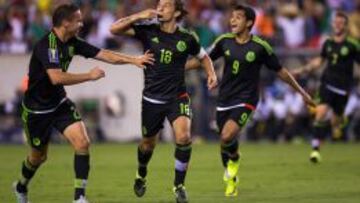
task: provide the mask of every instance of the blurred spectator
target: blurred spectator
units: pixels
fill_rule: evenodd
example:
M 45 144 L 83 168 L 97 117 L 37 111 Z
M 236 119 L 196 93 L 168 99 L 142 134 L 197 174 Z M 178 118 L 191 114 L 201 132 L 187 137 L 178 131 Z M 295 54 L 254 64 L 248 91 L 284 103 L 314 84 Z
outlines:
M 272 44 L 283 62 L 290 61 L 291 66 L 295 65 L 294 58 L 299 62 L 317 52 L 322 40 L 330 32 L 330 20 L 332 12 L 336 9 L 349 11 L 350 35 L 360 40 L 360 0 L 286 0 L 272 1 L 248 0 L 244 1 L 230 0 L 192 0 L 187 2 L 189 14 L 186 20 L 182 25 L 195 31 L 199 35 L 201 45 L 208 48 L 218 36 L 229 31 L 229 20 L 231 7 L 234 2 L 245 3 L 251 6 L 256 10 L 257 16 L 253 33 L 259 35 Z M 82 10 L 84 27 L 81 31 L 80 36 L 96 46 L 115 49 L 121 48 L 123 44 L 133 44 L 127 37 L 113 37 L 109 31 L 110 24 L 122 17 L 147 8 L 155 8 L 157 0 L 14 0 L 8 1 L 0 0 L 0 53 L 24 53 L 32 50 L 32 45 L 44 35 L 51 27 L 51 11 L 60 4 L 74 2 L 78 4 Z M 308 113 L 300 96 L 296 94 L 267 71 L 263 71 L 261 79 L 261 90 L 262 97 L 255 112 L 252 120 L 245 131 L 246 137 L 251 140 L 258 140 L 264 137 L 274 141 L 282 140 L 290 141 L 297 136 L 307 137 L 311 134 L 308 127 L 311 123 L 311 117 Z M 189 90 L 193 95 L 194 115 L 193 132 L 209 139 L 215 138 L 214 111 L 216 103 L 216 92 L 208 92 L 206 85 L 206 78 L 202 70 L 188 76 Z M 345 129 L 349 134 L 360 141 L 360 90 L 353 92 L 349 102 L 347 113 L 350 119 L 349 127 Z M 300 77 L 301 84 L 314 96 L 318 85 L 317 74 Z M 13 100 L 3 103 L 0 112 L 8 119 L 9 114 L 19 116 L 12 113 L 18 103 L 22 90 Z M 21 89 L 27 88 L 25 79 Z
M 115 20 L 115 18 L 113 14 L 109 9 L 107 0 L 100 0 L 99 3 L 99 10 L 95 12 L 95 17 L 97 20 L 97 37 L 98 37 L 101 44 L 99 45 L 100 47 L 109 48 L 117 48 L 117 46 L 113 44 L 114 42 L 112 39 L 112 35 L 109 30 L 109 29 L 111 25 Z
M 80 34 L 80 36 L 101 47 L 118 49 L 125 42 L 129 41 L 125 38 L 115 38 L 110 34 L 109 29 L 110 24 L 119 18 L 147 8 L 155 8 L 157 0 L 72 0 L 43 0 L 39 1 L 29 0 L 0 1 L 0 51 L 8 53 L 23 53 L 27 51 L 31 51 L 32 44 L 42 36 L 51 26 L 51 11 L 60 4 L 74 2 L 78 4 L 82 10 L 84 22 L 84 26 Z M 326 34 L 330 29 L 329 22 L 331 15 L 330 9 L 340 9 L 348 11 L 354 11 L 350 18 L 353 25 L 351 31 L 352 35 L 358 36 L 357 32 L 354 28 L 358 27 L 359 0 L 296 0 L 264 1 L 248 0 L 240 3 L 246 3 L 251 6 L 256 10 L 257 16 L 253 33 L 261 36 L 270 42 L 273 46 L 281 46 L 285 45 L 285 48 L 294 48 L 303 46 L 318 47 L 321 43 L 322 36 Z M 189 17 L 184 25 L 190 27 L 198 33 L 202 45 L 208 47 L 216 37 L 221 34 L 229 31 L 228 19 L 233 3 L 240 1 L 232 0 L 192 0 L 187 2 L 189 13 Z
M 0 130 L 0 142 L 10 143 L 10 142 L 14 143 L 18 143 L 22 142 L 22 135 L 21 112 L 21 108 L 23 96 L 25 91 L 27 87 L 27 77 L 24 77 L 20 85 L 17 89 L 15 95 L 15 97 L 10 100 L 3 102 L 5 103 L 0 103 L 0 123 L 1 121 Z
M 284 42 L 286 47 L 292 48 L 296 48 L 301 46 L 304 45 L 305 41 L 305 20 L 300 11 L 298 6 L 296 4 L 292 3 L 285 4 L 287 5 L 282 6 L 280 11 L 281 13 L 277 18 L 277 23 L 279 27 L 280 28 L 281 28 L 284 34 Z
M 9 22 L 8 22 L 6 13 L 5 9 L 0 9 L 0 53 L 3 53 L 8 51 L 8 43 L 10 42 L 11 32 L 11 28 Z
M 312 0 L 305 0 L 303 5 L 304 13 L 306 17 L 305 20 L 305 34 L 307 42 L 307 46 L 315 48 L 321 46 L 321 39 L 323 34 L 329 32 L 330 26 L 330 13 L 326 7 L 326 5 L 320 2 Z
M 36 10 L 34 18 L 34 20 L 30 22 L 29 29 L 29 38 L 31 43 L 31 47 L 39 40 L 49 31 L 50 27 L 51 26 L 47 23 L 45 18 L 46 18 L 41 10 Z
M 19 6 L 10 6 L 7 14 L 7 18 L 10 28 L 9 36 L 6 36 L 6 40 L 5 49 L 9 53 L 15 53 L 13 54 L 21 53 L 25 53 L 27 50 L 27 48 L 25 40 L 26 18 L 26 13 L 24 12 L 24 8 Z
M 274 8 L 271 8 L 264 10 L 264 12 L 263 12 L 257 16 L 257 22 L 255 25 L 257 31 L 260 36 L 267 40 L 272 41 L 274 40 L 272 40 L 275 36 L 276 31 L 275 30 L 275 12 Z
M 360 0 L 357 0 L 356 5 L 356 9 L 350 14 L 349 19 L 349 31 L 351 36 L 359 40 L 360 40 Z
M 350 0 L 325 0 L 327 1 L 323 3 L 325 3 L 333 10 L 339 10 L 350 11 L 354 8 L 355 4 L 354 6 L 354 1 Z

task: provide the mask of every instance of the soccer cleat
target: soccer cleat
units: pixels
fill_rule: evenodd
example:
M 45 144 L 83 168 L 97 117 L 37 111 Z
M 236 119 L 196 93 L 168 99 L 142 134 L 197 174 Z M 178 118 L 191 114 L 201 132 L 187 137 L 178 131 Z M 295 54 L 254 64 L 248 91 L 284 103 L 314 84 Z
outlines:
M 89 203 L 89 202 L 84 196 L 80 196 L 80 198 L 76 200 L 73 201 L 73 203 Z
M 238 188 L 239 182 L 239 178 L 237 176 L 234 178 L 230 179 L 226 182 L 226 186 L 225 195 L 227 197 L 234 197 L 238 195 Z
M 146 180 L 147 179 L 143 178 L 137 174 L 136 177 L 134 185 L 134 191 L 137 197 L 141 197 L 145 194 L 146 190 Z
M 232 179 L 236 177 L 239 169 L 240 163 L 240 159 L 236 160 L 238 161 L 229 160 L 227 166 L 226 171 L 226 175 L 228 179 Z
M 319 163 L 321 160 L 321 156 L 319 152 L 320 151 L 314 150 L 310 155 L 310 161 L 313 163 Z
M 28 202 L 27 191 L 23 192 L 19 192 L 17 188 L 18 183 L 17 181 L 13 183 L 13 190 L 17 200 L 17 203 L 30 203 Z
M 186 187 L 181 184 L 173 188 L 173 191 L 176 197 L 176 202 L 179 203 L 186 203 L 190 202 L 188 200 L 187 194 L 185 188 Z

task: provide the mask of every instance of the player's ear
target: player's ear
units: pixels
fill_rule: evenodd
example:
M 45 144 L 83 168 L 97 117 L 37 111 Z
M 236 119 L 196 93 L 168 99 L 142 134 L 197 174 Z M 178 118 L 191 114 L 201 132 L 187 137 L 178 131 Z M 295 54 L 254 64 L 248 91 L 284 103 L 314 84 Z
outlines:
M 61 24 L 63 25 L 61 26 L 68 27 L 70 23 L 68 20 L 64 19 Z
M 253 20 L 248 20 L 246 23 L 246 25 L 248 28 L 252 26 L 254 24 Z
M 174 15 L 176 19 L 181 15 L 181 12 L 179 11 L 175 11 L 175 14 Z

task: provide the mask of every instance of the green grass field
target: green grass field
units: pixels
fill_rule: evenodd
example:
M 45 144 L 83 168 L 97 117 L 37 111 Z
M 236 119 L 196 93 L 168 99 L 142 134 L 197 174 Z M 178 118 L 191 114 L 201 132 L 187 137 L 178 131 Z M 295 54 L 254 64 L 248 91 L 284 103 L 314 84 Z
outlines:
M 337 203 L 360 202 L 360 144 L 328 144 L 322 149 L 323 161 L 320 165 L 313 165 L 308 162 L 308 146 L 304 145 L 268 144 L 241 144 L 242 158 L 242 164 L 240 168 L 240 192 L 237 198 L 227 198 L 223 197 L 224 187 L 222 180 L 223 171 L 218 152 L 218 146 L 214 144 L 204 144 L 200 145 L 194 145 L 191 165 L 186 184 L 191 203 L 209 203 L 232 202 L 254 203 L 258 202 L 283 203 L 287 202 L 312 203 Z M 147 194 L 141 199 L 136 198 L 132 190 L 133 181 L 136 165 L 136 144 L 106 144 L 106 145 L 92 145 L 92 164 L 88 192 L 88 196 L 92 203 L 103 203 L 154 202 L 158 203 L 175 202 L 171 191 L 173 178 L 173 145 L 167 144 L 158 145 L 149 168 L 148 187 Z M 71 202 L 73 189 L 73 172 L 72 168 L 73 156 L 70 146 L 62 145 L 52 145 L 50 149 L 48 162 L 39 171 L 31 184 L 30 197 L 32 203 L 60 203 Z M 19 175 L 19 167 L 27 148 L 23 146 L 9 146 L 1 145 L 0 150 L 0 203 L 15 203 L 11 189 L 11 184 Z

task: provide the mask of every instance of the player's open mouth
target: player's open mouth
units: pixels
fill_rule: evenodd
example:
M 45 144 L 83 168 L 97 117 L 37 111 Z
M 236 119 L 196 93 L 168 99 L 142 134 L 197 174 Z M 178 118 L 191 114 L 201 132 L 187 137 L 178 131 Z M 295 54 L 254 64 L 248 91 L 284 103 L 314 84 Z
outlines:
M 163 15 L 162 14 L 158 14 L 157 17 L 158 19 L 162 19 L 163 17 Z

